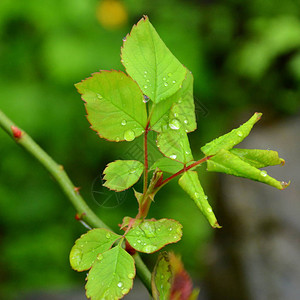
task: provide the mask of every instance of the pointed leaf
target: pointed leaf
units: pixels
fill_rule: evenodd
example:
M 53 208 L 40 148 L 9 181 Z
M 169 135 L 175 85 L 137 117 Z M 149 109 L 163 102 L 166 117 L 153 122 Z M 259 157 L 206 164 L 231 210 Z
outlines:
M 86 296 L 92 300 L 113 299 L 121 299 L 129 292 L 133 284 L 133 279 L 135 276 L 135 270 L 134 261 L 131 255 L 127 253 L 124 249 L 119 246 L 117 246 L 99 255 L 98 256 L 87 277 L 86 292 Z
M 161 132 L 166 131 L 169 127 L 170 120 L 176 119 L 181 123 L 182 127 L 186 132 L 190 132 L 196 129 L 196 125 L 195 108 L 193 94 L 193 77 L 190 71 L 188 71 L 185 80 L 184 80 L 181 88 L 174 94 L 170 97 L 163 101 L 155 105 L 152 115 L 150 123 L 151 129 L 157 132 Z M 171 124 L 172 127 L 172 121 Z
M 166 157 L 163 157 L 159 159 L 150 167 L 150 170 L 154 170 L 157 168 L 164 172 L 174 174 L 181 170 L 184 166 L 184 164 Z
M 242 141 L 248 136 L 252 128 L 256 122 L 260 119 L 262 114 L 260 113 L 255 113 L 249 120 L 238 128 L 233 130 L 230 132 L 208 143 L 204 146 L 201 149 L 204 154 L 208 156 L 209 155 L 213 155 L 217 153 L 218 151 L 222 149 L 229 150 Z
M 211 207 L 207 200 L 207 197 L 204 192 L 200 183 L 197 172 L 195 171 L 188 171 L 184 173 L 184 174 L 179 180 L 178 182 L 185 192 L 187 192 L 189 196 L 193 199 L 196 204 L 207 219 L 212 227 L 215 228 L 220 228 L 220 225 L 219 225 Z
M 287 185 L 286 183 L 280 182 L 273 178 L 268 175 L 266 171 L 258 169 L 251 165 L 232 153 L 223 149 L 214 156 L 207 161 L 207 171 L 220 172 L 240 177 L 248 178 L 257 181 L 262 182 L 277 188 L 281 190 L 285 188 Z
M 163 252 L 159 254 L 156 264 L 152 273 L 152 278 L 151 282 L 152 286 L 152 292 L 154 300 L 169 300 L 170 298 L 170 294 L 172 278 L 172 273 L 170 264 L 169 255 L 167 252 Z
M 141 162 L 133 160 L 118 160 L 108 164 L 103 173 L 105 174 L 104 179 L 106 181 L 103 185 L 107 187 L 112 190 L 118 191 L 122 191 L 130 187 L 138 181 L 144 169 L 144 165 Z
M 193 160 L 193 156 L 192 156 L 188 138 L 186 132 L 180 128 L 180 123 L 174 123 L 174 130 L 169 130 L 165 132 L 160 133 L 157 138 L 157 145 L 159 149 L 165 156 L 175 160 L 183 163 L 187 163 Z
M 166 245 L 172 243 L 176 243 L 181 239 L 182 235 L 182 225 L 178 222 L 174 220 L 168 219 L 162 219 L 158 220 L 146 220 L 136 227 L 128 232 L 125 237 L 130 245 L 136 250 L 140 252 L 148 253 L 152 253 L 159 250 Z
M 147 16 L 145 16 L 132 29 L 131 33 L 127 36 L 125 41 L 121 50 L 122 62 L 125 67 L 127 72 L 140 86 L 144 94 L 148 96 L 154 103 L 158 103 L 175 93 L 180 87 L 186 75 L 186 70 L 183 66 L 170 51 L 163 42 L 150 22 Z
M 89 78 L 81 82 L 76 84 L 76 86 L 84 101 L 88 114 L 87 118 L 91 124 L 93 129 L 98 132 L 99 136 L 112 141 L 131 141 L 136 137 L 142 134 L 146 126 L 147 120 L 146 106 L 144 100 L 142 92 L 136 83 L 130 77 L 123 73 L 118 71 L 102 71 L 99 73 L 95 73 Z
M 138 204 L 141 204 L 141 202 L 143 198 L 143 194 L 139 192 L 137 192 L 134 188 L 133 191 L 134 189 L 134 194 L 137 200 Z
M 90 269 L 92 265 L 96 259 L 98 254 L 102 253 L 111 248 L 114 242 L 122 236 L 120 236 L 106 229 L 98 228 L 89 231 L 81 236 L 75 243 L 71 250 L 70 255 L 70 263 L 72 268 L 77 271 L 82 271 Z
M 234 148 L 230 150 L 231 153 L 237 156 L 244 161 L 257 168 L 261 168 L 269 166 L 279 165 L 280 164 L 284 165 L 285 162 L 283 158 L 279 158 L 278 153 L 278 152 L 270 150 L 250 149 L 246 149 Z

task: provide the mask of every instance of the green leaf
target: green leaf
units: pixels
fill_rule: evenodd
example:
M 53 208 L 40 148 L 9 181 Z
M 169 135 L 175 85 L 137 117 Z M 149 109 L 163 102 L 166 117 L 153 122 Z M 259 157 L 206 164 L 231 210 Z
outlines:
M 204 154 L 208 156 L 216 154 L 218 151 L 222 149 L 229 150 L 242 141 L 248 136 L 252 128 L 256 122 L 260 119 L 262 114 L 260 113 L 255 113 L 249 120 L 238 128 L 233 130 L 230 132 L 208 143 L 204 146 L 201 149 Z
M 87 297 L 92 300 L 113 299 L 121 299 L 129 292 L 133 284 L 133 279 L 135 276 L 135 271 L 134 260 L 131 255 L 126 252 L 122 247 L 117 246 L 101 254 L 99 254 L 87 277 L 86 292 Z
M 193 77 L 190 71 L 188 71 L 185 80 L 183 81 L 182 88 L 178 90 L 175 94 L 163 101 L 155 105 L 152 115 L 150 123 L 151 129 L 157 132 L 161 132 L 166 131 L 169 127 L 170 120 L 176 119 L 181 123 L 182 127 L 186 132 L 190 132 L 196 129 L 196 125 L 195 108 L 193 94 Z
M 107 187 L 112 190 L 114 190 L 118 192 L 127 189 L 137 182 L 143 172 L 145 166 L 141 162 L 133 160 L 118 160 L 108 164 L 103 173 L 105 175 L 103 179 L 107 181 L 103 185 Z
M 157 145 L 159 149 L 165 156 L 175 160 L 183 163 L 187 163 L 193 160 L 193 156 L 192 156 L 188 138 L 186 132 L 180 128 L 180 124 L 174 122 L 172 125 L 174 129 L 163 132 L 158 135 L 157 140 Z
M 166 157 L 163 157 L 159 159 L 150 167 L 150 170 L 154 170 L 157 168 L 164 172 L 174 174 L 181 170 L 184 166 L 183 164 L 179 162 Z
M 186 78 L 183 82 L 181 93 L 181 98 L 172 107 L 170 115 L 170 121 L 172 124 L 172 120 L 175 119 L 179 121 L 183 130 L 186 132 L 192 132 L 197 128 L 195 112 L 195 107 L 193 93 L 193 78 L 192 73 L 188 70 Z
M 198 207 L 207 219 L 212 227 L 215 228 L 220 228 L 220 225 L 219 225 L 211 207 L 207 200 L 207 197 L 204 192 L 200 183 L 197 172 L 195 171 L 188 171 L 184 173 L 184 175 L 179 179 L 178 183 L 183 189 L 194 201 Z
M 141 202 L 143 198 L 143 193 L 138 192 L 134 189 L 133 189 L 135 197 L 136 197 L 138 204 L 141 204 Z
M 240 177 L 242 177 L 261 182 L 277 188 L 281 190 L 287 187 L 288 184 L 284 183 L 285 182 L 280 182 L 273 178 L 268 175 L 266 171 L 258 169 L 251 165 L 232 153 L 226 150 L 222 149 L 214 156 L 207 161 L 207 171 L 220 172 Z
M 186 75 L 186 69 L 176 58 L 165 45 L 150 22 L 147 16 L 144 16 L 132 29 L 130 34 L 126 36 L 126 39 L 121 50 L 122 63 L 125 67 L 127 72 L 140 86 L 144 94 L 148 96 L 154 103 L 158 103 L 174 94 L 180 87 Z
M 159 250 L 166 245 L 172 243 L 176 243 L 181 239 L 182 233 L 182 225 L 178 222 L 174 220 L 168 219 L 162 219 L 158 220 L 145 220 L 138 226 L 128 232 L 125 237 L 130 245 L 136 250 L 140 252 L 148 253 L 152 253 Z
M 278 153 L 278 152 L 270 150 L 250 149 L 246 149 L 234 148 L 230 150 L 231 153 L 237 156 L 244 161 L 257 168 L 261 168 L 269 166 L 279 165 L 280 164 L 284 165 L 285 162 L 283 158 L 279 158 Z
M 159 254 L 156 264 L 152 273 L 152 277 L 151 281 L 152 287 L 152 292 L 154 300 L 169 300 L 170 298 L 170 293 L 172 277 L 172 273 L 169 258 L 169 256 L 167 252 L 163 252 Z
M 99 73 L 95 73 L 89 78 L 81 82 L 76 84 L 76 86 L 84 101 L 88 114 L 87 118 L 91 124 L 91 128 L 98 132 L 99 136 L 111 141 L 131 141 L 136 137 L 143 133 L 147 122 L 147 113 L 142 92 L 135 81 L 125 74 L 118 71 L 102 71 Z
M 97 228 L 89 231 L 81 236 L 75 243 L 71 250 L 69 258 L 70 258 L 70 263 L 72 268 L 77 271 L 82 271 L 90 269 L 92 265 L 96 259 L 98 254 L 106 251 L 111 248 L 114 242 L 122 236 L 120 236 L 106 229 L 102 229 Z

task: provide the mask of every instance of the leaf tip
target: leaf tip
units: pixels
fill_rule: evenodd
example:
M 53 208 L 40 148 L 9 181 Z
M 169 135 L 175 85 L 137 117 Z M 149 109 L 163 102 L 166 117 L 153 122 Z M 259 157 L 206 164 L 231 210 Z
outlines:
M 281 158 L 280 159 L 280 165 L 283 166 L 285 165 L 285 160 Z
M 287 182 L 281 181 L 280 184 L 282 188 L 280 189 L 283 190 L 285 189 L 290 185 L 291 181 Z
M 223 227 L 220 225 L 219 224 L 217 221 L 211 226 L 214 228 L 218 228 L 219 229 Z
M 255 114 L 258 122 L 260 120 L 263 114 L 259 112 L 255 112 Z

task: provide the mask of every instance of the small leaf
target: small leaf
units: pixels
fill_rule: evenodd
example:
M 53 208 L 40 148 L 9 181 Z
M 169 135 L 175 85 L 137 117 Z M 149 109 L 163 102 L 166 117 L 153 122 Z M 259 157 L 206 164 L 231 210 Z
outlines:
M 92 265 L 96 259 L 98 254 L 106 251 L 112 247 L 113 243 L 118 239 L 122 237 L 108 230 L 99 228 L 88 231 L 85 235 L 84 233 L 80 238 L 76 240 L 75 244 L 72 248 L 70 254 L 70 263 L 72 268 L 77 271 L 82 271 L 90 269 Z
M 256 122 L 260 119 L 262 114 L 260 113 L 255 113 L 249 120 L 238 128 L 233 130 L 230 132 L 208 143 L 204 146 L 201 149 L 204 154 L 208 156 L 211 155 L 215 155 L 218 151 L 222 149 L 229 150 L 242 141 L 248 136 L 252 128 Z
M 280 164 L 284 165 L 285 162 L 283 158 L 279 158 L 278 153 L 278 152 L 270 150 L 250 149 L 246 149 L 234 148 L 230 150 L 231 153 L 237 156 L 244 161 L 257 168 L 261 168 L 269 166 L 279 165 Z
M 92 300 L 113 299 L 121 299 L 129 292 L 133 284 L 133 279 L 135 276 L 135 270 L 134 261 L 131 255 L 126 252 L 122 247 L 117 246 L 99 255 L 98 256 L 87 277 L 86 292 L 87 297 Z
M 145 220 L 138 226 L 128 232 L 125 237 L 131 246 L 132 247 L 139 252 L 150 253 L 157 251 L 166 245 L 172 243 L 176 243 L 181 239 L 182 233 L 182 225 L 178 222 L 174 220 L 168 219 L 161 219 L 159 220 Z
M 190 71 L 188 71 L 186 78 L 183 82 L 181 93 L 181 97 L 178 102 L 173 105 L 171 110 L 170 119 L 172 124 L 172 119 L 176 119 L 182 124 L 182 129 L 186 132 L 192 132 L 197 128 L 195 112 L 195 107 L 193 93 L 193 77 Z
M 134 228 L 139 225 L 142 221 L 142 219 L 138 219 L 127 216 L 125 216 L 122 221 L 122 223 L 123 224 L 119 225 L 121 230 L 122 229 L 125 229 L 123 228 L 128 227 L 129 224 L 131 224 L 132 228 Z
M 169 255 L 167 252 L 163 252 L 159 254 L 156 264 L 152 273 L 152 278 L 151 282 L 152 286 L 152 292 L 154 300 L 169 300 L 170 298 L 170 294 L 172 278 L 172 273 L 169 259 Z
M 150 22 L 147 16 L 145 16 L 132 28 L 131 33 L 127 36 L 122 48 L 121 51 L 122 62 L 125 67 L 127 72 L 140 86 L 144 94 L 148 96 L 154 103 L 158 103 L 174 94 L 180 87 L 186 75 L 186 69 L 176 58 L 165 45 Z
M 138 192 L 134 189 L 133 189 L 135 197 L 136 197 L 138 204 L 141 204 L 141 202 L 143 198 L 143 194 L 139 192 Z
M 207 161 L 207 171 L 220 172 L 236 176 L 250 179 L 268 184 L 281 190 L 287 187 L 287 183 L 280 182 L 273 178 L 268 175 L 266 171 L 258 169 L 251 165 L 232 153 L 226 150 L 222 149 L 214 156 Z
M 84 101 L 88 114 L 87 118 L 91 124 L 93 129 L 98 132 L 99 136 L 112 141 L 131 141 L 136 137 L 141 135 L 144 131 L 147 121 L 147 113 L 142 92 L 135 81 L 125 74 L 118 71 L 102 71 L 99 73 L 95 73 L 89 78 L 81 82 L 76 84 L 76 86 Z
M 103 185 L 107 187 L 112 190 L 114 190 L 118 192 L 127 189 L 137 182 L 144 170 L 144 166 L 141 162 L 133 160 L 118 160 L 108 164 L 103 173 L 105 174 L 104 179 L 106 181 Z
M 179 162 L 166 157 L 163 157 L 159 159 L 150 167 L 150 170 L 154 170 L 157 168 L 164 172 L 174 174 L 181 170 L 184 166 L 183 164 Z
M 189 141 L 186 132 L 180 129 L 180 123 L 173 123 L 172 126 L 177 129 L 168 130 L 168 131 L 160 133 L 157 138 L 157 145 L 159 149 L 165 156 L 175 160 L 183 163 L 187 163 L 193 160 L 193 155 L 192 157 Z
M 219 225 L 215 216 L 212 209 L 207 200 L 207 196 L 205 194 L 199 181 L 197 172 L 195 171 L 188 171 L 184 173 L 184 174 L 179 180 L 178 182 L 185 192 L 189 193 L 188 194 L 194 201 L 198 207 L 207 219 L 212 227 L 215 228 L 221 228 L 221 226 Z

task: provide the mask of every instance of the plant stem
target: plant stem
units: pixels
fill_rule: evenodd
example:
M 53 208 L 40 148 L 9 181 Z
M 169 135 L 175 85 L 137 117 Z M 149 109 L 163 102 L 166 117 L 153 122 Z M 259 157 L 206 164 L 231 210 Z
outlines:
M 90 208 L 78 192 L 78 189 L 73 184 L 64 170 L 62 165 L 57 164 L 31 137 L 18 127 L 0 110 L 0 126 L 7 132 L 10 137 L 27 151 L 43 165 L 46 169 L 56 180 L 58 184 L 73 205 L 83 221 L 87 223 L 92 227 L 110 229 Z M 137 252 L 134 256 L 138 275 L 151 295 L 151 274 Z
M 148 143 L 147 139 L 149 130 L 150 119 L 147 123 L 145 130 L 144 139 L 144 180 L 143 193 L 145 194 L 147 190 L 148 182 Z

